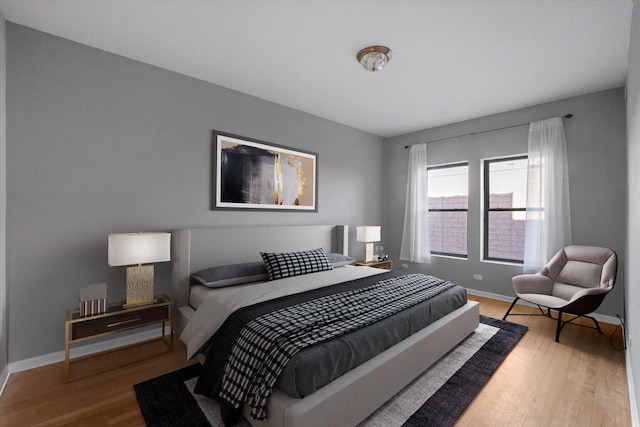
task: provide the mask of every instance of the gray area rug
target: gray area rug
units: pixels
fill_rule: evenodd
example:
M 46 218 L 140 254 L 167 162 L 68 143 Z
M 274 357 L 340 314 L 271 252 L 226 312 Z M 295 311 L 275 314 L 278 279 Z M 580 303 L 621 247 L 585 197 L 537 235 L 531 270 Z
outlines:
M 426 426 L 444 427 L 452 426 L 527 330 L 524 326 L 480 315 L 480 325 L 473 333 L 359 425 L 363 427 Z M 180 426 L 199 427 L 223 427 L 216 401 L 192 392 L 200 366 L 196 364 L 133 386 L 147 425 L 151 427 Z M 248 422 L 242 419 L 238 427 L 250 427 Z

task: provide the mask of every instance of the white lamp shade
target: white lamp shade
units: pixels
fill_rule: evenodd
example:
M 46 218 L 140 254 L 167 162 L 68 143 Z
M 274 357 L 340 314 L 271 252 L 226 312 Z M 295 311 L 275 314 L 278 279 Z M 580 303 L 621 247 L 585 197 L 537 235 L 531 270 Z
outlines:
M 127 233 L 109 234 L 108 239 L 108 264 L 111 266 L 119 266 L 161 262 L 170 261 L 171 233 L 165 232 L 147 232 L 145 233 Z
M 381 226 L 357 226 L 357 241 L 362 242 L 376 242 L 381 240 Z

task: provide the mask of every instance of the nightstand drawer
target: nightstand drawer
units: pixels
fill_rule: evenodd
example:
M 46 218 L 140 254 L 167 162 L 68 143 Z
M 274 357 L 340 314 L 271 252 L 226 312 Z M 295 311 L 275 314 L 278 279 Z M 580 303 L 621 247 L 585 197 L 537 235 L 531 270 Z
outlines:
M 111 332 L 121 330 L 170 319 L 169 306 L 164 306 L 156 307 L 145 307 L 144 309 L 92 319 L 88 319 L 81 322 L 75 323 L 71 326 L 71 339 L 76 340 Z

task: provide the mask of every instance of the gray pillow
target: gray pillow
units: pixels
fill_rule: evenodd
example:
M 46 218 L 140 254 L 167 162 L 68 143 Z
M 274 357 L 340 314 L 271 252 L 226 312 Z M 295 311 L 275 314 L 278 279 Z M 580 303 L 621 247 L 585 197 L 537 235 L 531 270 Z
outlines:
M 334 268 L 338 268 L 343 266 L 352 264 L 357 259 L 342 254 L 336 253 L 328 253 L 327 256 L 328 260 L 330 261 Z
M 268 279 L 266 268 L 264 262 L 253 262 L 249 263 L 234 264 L 208 268 L 192 274 L 191 276 L 194 282 L 213 288 L 223 287 L 249 283 L 253 282 L 264 281 Z

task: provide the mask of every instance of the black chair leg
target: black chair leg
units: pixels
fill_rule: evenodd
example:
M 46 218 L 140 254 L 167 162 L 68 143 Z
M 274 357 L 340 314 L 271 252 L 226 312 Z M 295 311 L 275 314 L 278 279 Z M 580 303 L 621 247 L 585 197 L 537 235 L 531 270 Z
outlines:
M 592 320 L 593 321 L 598 332 L 601 334 L 603 333 L 600 327 L 598 322 L 594 317 L 588 316 L 584 316 L 582 317 L 586 317 Z
M 559 337 L 562 327 L 562 311 L 560 311 L 558 312 L 557 325 L 555 341 L 558 342 L 559 342 Z
M 513 301 L 506 313 L 503 317 L 502 320 L 506 320 L 506 316 L 507 317 L 514 306 L 519 299 L 519 297 L 516 297 Z

